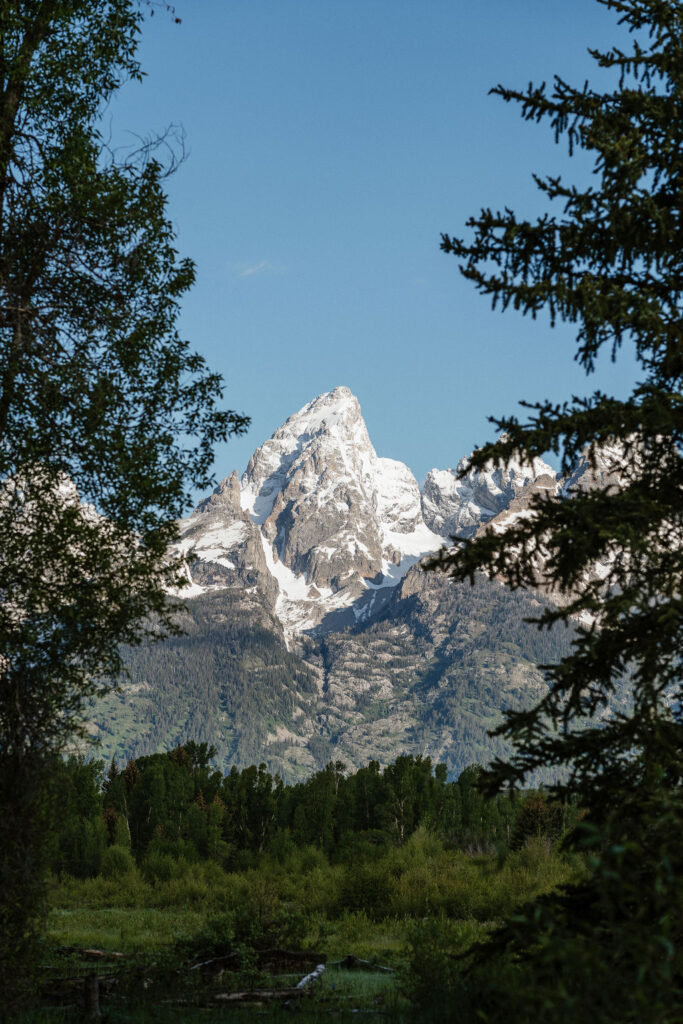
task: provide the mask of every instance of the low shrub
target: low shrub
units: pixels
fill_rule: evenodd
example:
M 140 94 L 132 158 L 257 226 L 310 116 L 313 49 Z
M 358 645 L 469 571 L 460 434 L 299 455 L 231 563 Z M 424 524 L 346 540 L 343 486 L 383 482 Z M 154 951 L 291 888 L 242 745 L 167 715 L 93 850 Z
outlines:
M 101 858 L 100 869 L 100 873 L 103 878 L 108 879 L 120 878 L 130 873 L 136 873 L 137 869 L 134 859 L 129 849 L 121 846 L 114 845 L 105 849 Z
M 406 963 L 401 973 L 401 984 L 406 995 L 427 1015 L 432 1015 L 434 1020 L 450 1021 L 457 1019 L 462 1008 L 453 997 L 458 987 L 462 969 L 457 957 L 475 942 L 485 940 L 488 927 L 474 920 L 452 921 L 442 914 L 413 924 L 408 933 Z

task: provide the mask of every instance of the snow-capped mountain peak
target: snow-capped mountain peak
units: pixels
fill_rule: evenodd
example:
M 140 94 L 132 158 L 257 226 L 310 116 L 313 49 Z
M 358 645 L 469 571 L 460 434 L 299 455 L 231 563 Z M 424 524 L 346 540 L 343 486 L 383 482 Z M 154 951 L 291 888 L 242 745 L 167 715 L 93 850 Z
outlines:
M 278 494 L 285 487 L 295 465 L 300 468 L 302 457 L 315 451 L 338 451 L 343 459 L 368 464 L 374 453 L 357 399 L 347 387 L 341 386 L 316 398 L 290 417 L 268 440 L 255 451 L 242 478 L 242 507 L 249 512 L 253 522 L 263 525 L 271 514 Z
M 368 434 L 359 403 L 347 387 L 339 387 L 314 399 L 286 421 L 253 455 L 241 482 L 241 506 L 261 530 L 267 558 L 282 590 L 279 611 L 284 618 L 300 625 L 339 611 L 361 602 L 367 591 L 398 582 L 397 565 L 406 570 L 418 557 L 441 546 L 441 538 L 425 530 L 421 515 L 419 487 L 412 473 L 402 462 L 378 458 Z
M 510 507 L 531 483 L 556 488 L 556 473 L 542 460 L 469 470 L 469 459 L 460 460 L 457 470 L 431 470 L 421 493 L 412 471 L 400 461 L 378 457 L 370 439 L 357 398 L 347 387 L 338 387 L 308 402 L 255 450 L 240 481 L 234 472 L 181 523 L 180 550 L 188 556 L 188 569 L 192 582 L 191 595 L 227 586 L 256 586 L 267 595 L 283 626 L 290 631 L 335 629 L 376 614 L 412 565 L 447 542 L 452 535 L 466 537 Z

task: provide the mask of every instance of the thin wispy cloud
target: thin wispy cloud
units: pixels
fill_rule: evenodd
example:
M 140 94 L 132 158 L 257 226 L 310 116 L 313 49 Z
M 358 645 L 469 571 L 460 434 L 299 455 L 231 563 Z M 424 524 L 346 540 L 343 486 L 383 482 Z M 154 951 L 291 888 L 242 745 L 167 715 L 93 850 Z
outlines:
M 283 272 L 283 268 L 275 266 L 269 260 L 264 260 L 252 264 L 244 262 L 231 263 L 229 266 L 232 273 L 237 279 L 242 279 L 262 274 L 279 274 Z

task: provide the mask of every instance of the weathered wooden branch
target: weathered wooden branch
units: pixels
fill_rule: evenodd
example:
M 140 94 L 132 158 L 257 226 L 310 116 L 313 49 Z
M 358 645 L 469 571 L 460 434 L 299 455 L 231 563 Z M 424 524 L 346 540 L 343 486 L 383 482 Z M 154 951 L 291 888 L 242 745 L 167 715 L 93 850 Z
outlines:
M 288 1000 L 301 997 L 305 990 L 293 987 L 280 989 L 256 990 L 238 992 L 218 993 L 213 996 L 213 1000 L 217 1002 L 256 1002 L 274 1000 Z
M 331 962 L 328 966 L 343 969 L 359 969 L 384 973 L 395 973 L 393 968 L 377 964 L 377 963 L 359 958 L 351 953 L 339 961 Z
M 315 967 L 314 971 L 307 975 L 298 982 L 296 989 L 303 991 L 318 981 L 322 976 L 326 969 L 326 965 L 324 963 L 320 963 Z
M 56 948 L 55 952 L 59 955 L 78 955 L 86 959 L 92 960 L 111 959 L 124 959 L 130 954 L 125 954 L 120 952 L 106 951 L 94 948 L 88 948 L 65 946 Z
M 258 969 L 272 973 L 283 973 L 282 968 L 289 968 L 291 973 L 315 967 L 319 964 L 326 962 L 326 955 L 313 951 L 293 951 L 277 948 L 256 951 L 256 956 Z M 189 967 L 189 971 L 199 971 L 203 973 L 217 973 L 223 970 L 240 969 L 240 955 L 234 951 L 224 953 L 195 962 Z
M 218 973 L 229 969 L 240 970 L 240 958 L 239 954 L 235 952 L 231 953 L 210 958 L 206 960 L 195 963 L 189 967 L 189 971 L 199 971 L 202 973 Z

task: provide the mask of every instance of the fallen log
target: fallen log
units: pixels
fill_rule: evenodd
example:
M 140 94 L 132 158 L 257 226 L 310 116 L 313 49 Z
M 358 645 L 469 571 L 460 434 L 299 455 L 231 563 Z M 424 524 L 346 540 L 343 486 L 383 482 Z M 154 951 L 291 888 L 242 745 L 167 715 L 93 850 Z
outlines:
M 191 971 L 199 971 L 202 973 L 221 973 L 227 969 L 232 968 L 236 970 L 240 969 L 240 955 L 234 951 L 228 954 L 214 957 L 193 964 L 189 969 Z
M 299 981 L 296 987 L 297 990 L 305 990 L 319 980 L 322 976 L 326 969 L 326 965 L 323 963 L 319 963 L 313 971 Z
M 92 960 L 124 959 L 129 955 L 120 952 L 110 951 L 106 951 L 94 948 L 87 948 L 66 946 L 56 948 L 55 953 L 62 956 L 73 955 L 78 955 L 85 959 Z
M 393 968 L 388 967 L 369 961 L 359 958 L 351 953 L 339 961 L 331 962 L 328 966 L 341 969 L 356 969 L 387 973 L 395 973 Z
M 126 954 L 114 951 L 105 951 L 93 948 L 88 949 L 83 949 L 79 951 L 81 956 L 86 959 L 93 960 L 114 960 L 125 959 Z
M 269 971 L 269 973 L 283 973 L 282 968 L 291 968 L 291 973 L 295 973 L 298 969 L 314 968 L 321 963 L 326 963 L 327 956 L 316 951 L 304 950 L 287 950 L 279 948 L 273 948 L 257 951 L 257 961 L 259 969 Z
M 256 1002 L 272 1000 L 287 1000 L 300 997 L 304 994 L 304 989 L 296 988 L 272 989 L 225 993 L 218 993 L 213 996 L 214 1001 L 221 1002 Z
M 264 950 L 255 950 L 257 969 L 273 974 L 285 973 L 285 969 L 289 969 L 288 973 L 297 973 L 308 968 L 315 968 L 318 964 L 326 962 L 326 955 L 313 951 L 293 951 L 277 948 L 272 948 Z M 236 952 L 230 951 L 226 953 L 213 956 L 194 963 L 187 969 L 191 971 L 199 971 L 203 973 L 218 973 L 224 970 L 241 970 L 241 956 Z

